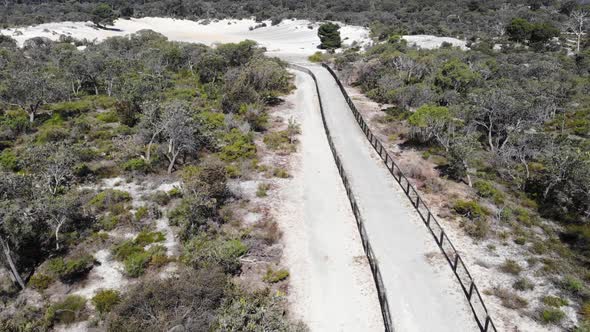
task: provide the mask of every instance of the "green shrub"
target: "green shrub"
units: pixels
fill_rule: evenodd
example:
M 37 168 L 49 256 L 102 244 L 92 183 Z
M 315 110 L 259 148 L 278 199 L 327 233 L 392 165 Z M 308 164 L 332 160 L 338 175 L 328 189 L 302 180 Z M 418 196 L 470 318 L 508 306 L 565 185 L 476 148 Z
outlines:
M 279 167 L 278 167 L 273 170 L 273 176 L 280 178 L 289 178 L 290 176 L 288 172 L 285 168 Z
M 494 186 L 491 182 L 479 180 L 474 183 L 474 188 L 476 189 L 477 193 L 480 197 L 492 199 L 494 203 L 498 205 L 504 203 L 504 195 L 501 191 L 494 187 Z
M 474 220 L 484 218 L 490 213 L 487 209 L 480 205 L 475 201 L 458 200 L 454 203 L 453 210 L 459 214 L 469 219 Z
M 67 324 L 75 322 L 81 320 L 81 316 L 85 308 L 86 304 L 86 300 L 82 296 L 74 295 L 69 295 L 63 300 L 59 302 L 53 304 L 49 306 L 46 312 L 45 317 L 46 321 L 51 324 L 54 323 L 60 323 Z
M 511 259 L 506 259 L 502 265 L 500 266 L 500 270 L 505 273 L 508 273 L 514 275 L 519 275 L 523 268 L 515 261 Z
M 137 236 L 134 241 L 135 244 L 140 246 L 144 246 L 157 242 L 161 242 L 165 240 L 165 235 L 161 232 L 153 232 L 141 231 Z
M 308 57 L 308 59 L 310 62 L 319 63 L 323 62 L 329 58 L 323 54 L 325 53 L 318 51 L 312 55 Z
M 521 291 L 532 290 L 534 289 L 534 284 L 527 278 L 521 278 L 514 282 L 513 284 L 513 288 Z
M 271 186 L 267 183 L 260 183 L 258 186 L 256 193 L 256 196 L 259 197 L 266 197 L 267 195 L 267 193 Z
M 165 206 L 169 204 L 171 198 L 168 193 L 167 193 L 163 191 L 155 191 L 151 196 L 151 200 L 155 203 L 161 206 Z
M 134 216 L 136 221 L 139 222 L 141 221 L 147 216 L 149 211 L 147 207 L 146 206 L 142 206 L 137 209 Z
M 173 188 L 169 191 L 168 190 L 168 195 L 172 198 L 181 198 L 182 196 L 182 190 L 179 188 L 175 188 L 177 187 Z
M 227 172 L 228 177 L 233 178 L 238 178 L 240 175 L 241 177 L 241 171 L 239 167 L 237 165 L 233 164 L 230 164 L 225 166 L 226 174 Z
M 113 307 L 121 301 L 120 293 L 118 291 L 110 289 L 105 290 L 101 290 L 92 298 L 92 302 L 100 314 L 104 314 L 110 312 Z
M 48 261 L 47 267 L 52 276 L 58 278 L 64 282 L 69 283 L 80 278 L 89 272 L 94 267 L 94 260 L 93 256 L 86 254 L 77 258 L 65 259 L 62 257 L 55 258 Z
M 54 278 L 48 275 L 41 273 L 36 273 L 28 280 L 28 285 L 38 290 L 44 290 L 48 288 L 50 284 L 54 281 Z
M 141 158 L 134 158 L 136 159 L 131 159 L 125 162 L 122 167 L 126 171 L 145 173 L 149 172 L 150 168 L 150 166 L 147 162 L 147 161 Z
M 520 245 L 524 245 L 526 242 L 526 238 L 524 237 L 516 237 L 518 238 L 514 239 L 514 243 Z
M 136 278 L 142 275 L 145 271 L 145 269 L 150 261 L 151 255 L 147 252 L 143 251 L 141 252 L 137 252 L 130 255 L 126 258 L 124 262 L 124 266 L 125 272 L 129 277 Z
M 69 131 L 64 128 L 60 126 L 56 125 L 48 125 L 40 128 L 36 136 L 36 142 L 41 143 L 58 142 L 63 140 L 69 137 Z
M 216 265 L 223 267 L 225 271 L 229 273 L 236 272 L 240 266 L 239 258 L 247 252 L 247 246 L 237 239 L 210 238 L 202 234 L 195 237 L 185 245 L 182 259 L 186 263 L 198 268 Z
M 584 287 L 583 282 L 575 277 L 571 276 L 567 276 L 563 279 L 562 283 L 565 289 L 573 293 L 580 293 L 583 289 Z
M 276 270 L 276 271 L 269 267 L 267 270 L 266 274 L 264 275 L 263 280 L 264 281 L 268 283 L 276 283 L 280 281 L 284 280 L 289 277 L 289 272 L 285 269 Z
M 124 261 L 130 256 L 134 254 L 144 252 L 143 246 L 137 244 L 132 240 L 126 240 L 122 242 L 113 246 L 112 250 L 111 250 L 115 258 L 120 261 Z
M 256 147 L 253 142 L 253 138 L 252 134 L 244 134 L 235 128 L 228 133 L 223 136 L 224 145 L 221 149 L 220 158 L 225 161 L 233 161 L 250 158 L 254 156 L 256 152 Z
M 482 219 L 478 219 L 472 222 L 464 224 L 465 230 L 465 232 L 470 236 L 477 239 L 484 239 L 486 238 L 488 234 L 490 229 L 490 225 L 488 221 Z
M 282 130 L 284 131 L 272 132 L 267 133 L 264 137 L 263 141 L 267 147 L 271 150 L 276 151 L 282 151 L 288 153 L 295 152 L 296 148 L 288 130 Z
M 555 324 L 560 322 L 565 317 L 565 313 L 559 309 L 555 308 L 542 308 L 540 311 L 539 316 L 542 322 L 546 324 Z
M 568 301 L 559 297 L 553 296 L 546 296 L 542 298 L 543 305 L 544 304 L 551 307 L 559 307 L 568 305 Z
M 89 201 L 89 205 L 90 205 L 100 211 L 103 211 L 110 208 L 119 203 L 125 203 L 131 201 L 131 197 L 129 193 L 124 191 L 116 190 L 112 189 L 108 189 L 99 193 L 95 196 Z
M 115 111 L 110 111 L 102 113 L 101 113 L 96 116 L 97 119 L 103 122 L 108 123 L 115 123 L 119 121 L 119 117 Z
M 4 149 L 0 154 L 0 168 L 2 168 L 6 170 L 17 171 L 18 169 L 18 160 L 16 156 L 11 149 Z

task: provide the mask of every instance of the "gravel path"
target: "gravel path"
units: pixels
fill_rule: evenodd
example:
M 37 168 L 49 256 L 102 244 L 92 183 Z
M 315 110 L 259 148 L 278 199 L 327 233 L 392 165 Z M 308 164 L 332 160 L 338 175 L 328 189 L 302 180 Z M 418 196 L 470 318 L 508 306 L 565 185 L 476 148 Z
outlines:
M 336 148 L 341 155 L 344 167 L 350 177 L 352 188 L 364 217 L 369 238 L 375 252 L 383 277 L 395 330 L 404 332 L 419 331 L 437 331 L 441 332 L 474 331 L 478 330 L 466 300 L 452 272 L 439 253 L 439 249 L 398 185 L 391 176 L 362 133 L 336 83 L 327 70 L 319 66 L 309 66 L 317 77 L 329 127 L 333 137 Z
M 294 70 L 297 90 L 287 98 L 287 103 L 291 103 L 301 125 L 300 146 L 292 165 L 292 180 L 277 191 L 282 204 L 277 204 L 277 221 L 281 228 L 285 245 L 284 260 L 290 271 L 290 301 L 296 316 L 306 322 L 312 331 L 383 331 L 383 324 L 375 287 L 368 262 L 364 254 L 352 212 L 342 183 L 332 157 L 322 125 L 314 83 L 310 76 Z

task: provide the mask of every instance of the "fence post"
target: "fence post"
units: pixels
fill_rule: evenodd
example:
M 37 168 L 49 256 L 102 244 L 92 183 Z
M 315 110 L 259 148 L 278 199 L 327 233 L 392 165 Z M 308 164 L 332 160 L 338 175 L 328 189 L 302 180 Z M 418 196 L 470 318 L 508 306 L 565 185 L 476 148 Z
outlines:
M 467 296 L 468 301 L 471 302 L 471 298 L 473 293 L 474 287 L 474 282 L 475 281 L 471 280 L 470 288 Z
M 455 253 L 455 260 L 453 268 L 453 271 L 456 271 L 457 269 L 459 258 L 459 254 L 457 253 Z

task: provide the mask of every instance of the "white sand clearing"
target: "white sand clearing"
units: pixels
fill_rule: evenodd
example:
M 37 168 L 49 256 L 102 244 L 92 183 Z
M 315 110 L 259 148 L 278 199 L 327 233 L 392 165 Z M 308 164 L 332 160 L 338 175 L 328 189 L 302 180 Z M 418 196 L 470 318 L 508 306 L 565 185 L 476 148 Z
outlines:
M 96 29 L 90 22 L 68 22 L 50 23 L 22 28 L 1 30 L 0 33 L 13 37 L 21 45 L 29 38 L 41 36 L 56 40 L 62 35 L 71 36 L 78 39 L 84 39 L 100 41 L 112 36 L 122 36 L 145 29 L 150 29 L 163 34 L 173 41 L 195 42 L 210 45 L 218 43 L 238 42 L 247 39 L 253 40 L 267 48 L 270 53 L 309 55 L 316 51 L 320 42 L 317 36 L 318 23 L 311 23 L 306 20 L 286 20 L 275 26 L 271 26 L 271 21 L 265 21 L 266 27 L 249 30 L 259 24 L 251 19 L 234 20 L 230 19 L 220 20 L 206 24 L 202 21 L 178 20 L 180 19 L 146 17 L 145 18 L 125 20 L 121 19 L 116 20 L 111 30 Z M 351 45 L 355 41 L 364 46 L 370 42 L 368 29 L 361 27 L 347 25 L 340 23 L 342 37 L 345 45 Z
M 401 37 L 407 41 L 409 45 L 414 46 L 425 49 L 433 49 L 441 47 L 443 43 L 448 43 L 455 47 L 458 47 L 464 50 L 468 49 L 466 45 L 466 41 L 450 37 L 440 37 L 429 35 L 407 35 Z

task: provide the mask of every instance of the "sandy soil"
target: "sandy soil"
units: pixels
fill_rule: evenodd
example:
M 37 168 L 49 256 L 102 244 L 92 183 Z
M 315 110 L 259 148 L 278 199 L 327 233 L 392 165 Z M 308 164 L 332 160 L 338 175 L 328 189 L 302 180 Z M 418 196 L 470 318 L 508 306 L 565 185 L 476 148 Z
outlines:
M 440 37 L 429 35 L 408 35 L 401 37 L 407 41 L 409 45 L 413 45 L 420 48 L 429 49 L 433 49 L 438 48 L 444 43 L 448 43 L 456 47 L 458 47 L 464 50 L 468 49 L 466 45 L 466 41 L 450 37 Z
M 540 300 L 543 296 L 551 295 L 556 296 L 565 296 L 554 285 L 543 277 L 535 273 L 533 266 L 528 266 L 524 259 L 528 255 L 526 247 L 520 246 L 504 241 L 493 240 L 477 241 L 467 235 L 460 226 L 459 222 L 444 212 L 449 199 L 436 194 L 421 192 L 422 196 L 443 227 L 464 260 L 482 293 L 484 300 L 499 331 L 562 331 L 560 327 L 549 325 L 543 325 L 531 317 L 536 314 L 535 309 L 541 305 Z M 356 88 L 348 86 L 347 91 L 373 131 L 383 143 L 388 142 L 389 126 L 378 122 L 378 118 L 384 116 L 381 110 L 389 106 L 379 104 L 367 98 Z M 526 267 L 521 275 L 530 279 L 535 285 L 534 291 L 518 292 L 512 289 L 512 285 L 518 277 L 500 272 L 498 268 L 507 258 L 514 259 Z M 522 313 L 505 307 L 501 304 L 501 300 L 493 295 L 485 294 L 497 287 L 506 288 L 524 298 L 529 302 L 529 306 Z M 415 150 L 401 150 L 397 144 L 385 144 L 388 151 L 392 156 L 396 156 L 398 162 L 428 164 Z M 465 185 L 450 181 L 445 181 L 446 191 L 446 196 L 457 195 L 468 196 L 469 189 Z M 577 309 L 567 306 L 561 308 L 567 314 L 566 325 L 575 325 Z M 496 250 L 490 250 L 488 246 L 494 246 Z M 434 164 L 427 166 L 433 168 Z M 420 185 L 415 180 L 415 185 Z
M 271 21 L 265 21 L 267 27 L 250 30 L 250 28 L 260 24 L 250 19 L 237 20 L 229 19 L 219 20 L 206 24 L 202 21 L 178 20 L 179 19 L 146 17 L 147 18 L 125 20 L 121 19 L 116 20 L 112 30 L 97 29 L 89 22 L 68 22 L 50 23 L 21 28 L 0 30 L 1 33 L 15 38 L 20 45 L 30 38 L 40 36 L 56 40 L 62 35 L 72 36 L 76 38 L 100 41 L 111 36 L 122 36 L 145 29 L 150 29 L 163 34 L 174 41 L 195 42 L 210 45 L 218 43 L 237 42 L 247 39 L 254 40 L 268 49 L 269 53 L 295 54 L 308 56 L 316 51 L 320 42 L 317 33 L 318 24 L 303 20 L 285 20 L 277 26 L 271 26 Z M 352 26 L 340 23 L 342 36 L 345 45 L 350 45 L 354 40 L 364 45 L 369 42 L 367 28 Z

